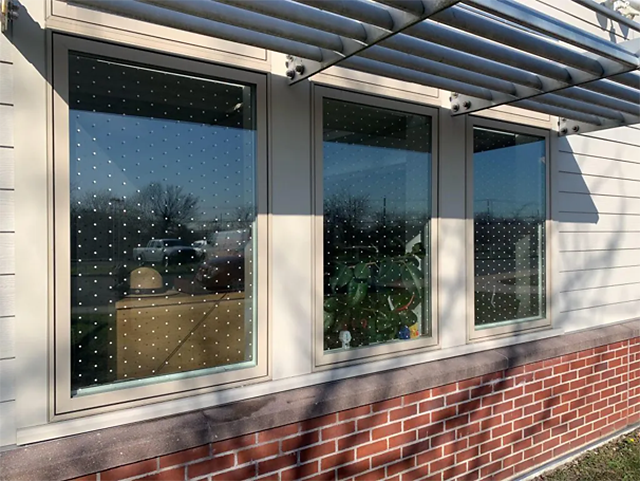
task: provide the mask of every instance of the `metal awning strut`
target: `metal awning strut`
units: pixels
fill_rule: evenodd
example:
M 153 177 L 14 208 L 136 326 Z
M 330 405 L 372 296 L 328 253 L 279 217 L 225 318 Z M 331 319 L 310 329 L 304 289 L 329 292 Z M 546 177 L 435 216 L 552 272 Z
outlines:
M 293 84 L 309 78 L 333 65 L 452 91 L 451 108 L 453 115 L 462 115 L 497 106 L 508 104 L 560 117 L 560 135 L 640 123 L 640 39 L 617 43 L 604 39 L 511 0 L 292 0 L 129 0 L 125 2 L 108 0 L 67 0 L 71 3 L 119 15 L 280 52 L 289 55 L 287 74 Z M 612 12 L 606 17 L 616 21 L 618 13 Z M 640 26 L 626 19 L 626 27 Z M 574 0 L 582 6 L 592 0 Z M 586 6 L 599 12 L 598 4 Z

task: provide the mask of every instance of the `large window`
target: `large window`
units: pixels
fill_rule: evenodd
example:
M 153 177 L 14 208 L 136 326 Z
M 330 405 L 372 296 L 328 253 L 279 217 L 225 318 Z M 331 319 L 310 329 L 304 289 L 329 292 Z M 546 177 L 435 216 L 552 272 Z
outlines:
M 323 228 L 323 318 L 321 351 L 334 360 L 418 347 L 432 338 L 430 281 L 431 277 L 432 161 L 432 118 L 418 109 L 412 109 L 397 103 L 361 103 L 352 97 L 336 98 L 325 96 L 322 100 L 322 132 L 321 159 Z
M 218 77 L 213 69 L 209 75 L 112 57 L 97 52 L 83 53 L 67 50 L 58 65 L 57 77 L 64 89 L 66 122 L 55 124 L 65 145 L 56 145 L 56 190 L 66 190 L 56 195 L 56 213 L 67 211 L 63 218 L 56 218 L 58 265 L 58 283 L 57 352 L 57 397 L 64 410 L 161 392 L 147 387 L 173 381 L 173 390 L 194 388 L 256 375 L 259 357 L 265 358 L 258 343 L 258 236 L 264 235 L 258 226 L 261 143 L 259 136 L 258 85 L 246 76 Z M 129 389 L 137 394 L 121 394 Z
M 543 321 L 547 317 L 546 276 L 547 160 L 546 138 L 529 132 L 510 131 L 483 126 L 475 126 L 472 133 L 473 151 L 472 165 L 473 263 L 474 322 L 476 331 L 506 331 L 536 325 L 525 321 Z

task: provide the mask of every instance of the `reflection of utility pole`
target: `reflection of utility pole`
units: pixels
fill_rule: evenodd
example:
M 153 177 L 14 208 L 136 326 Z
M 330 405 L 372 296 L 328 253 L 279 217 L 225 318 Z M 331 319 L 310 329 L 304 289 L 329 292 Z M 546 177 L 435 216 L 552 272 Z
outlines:
M 383 198 L 383 208 L 382 225 L 385 226 L 386 226 L 386 206 L 387 200 L 385 195 Z

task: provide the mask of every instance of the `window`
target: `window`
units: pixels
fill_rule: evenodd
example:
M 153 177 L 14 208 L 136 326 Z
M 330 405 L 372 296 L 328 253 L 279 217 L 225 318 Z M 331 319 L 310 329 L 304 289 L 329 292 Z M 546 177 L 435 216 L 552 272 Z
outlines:
M 321 132 L 317 131 L 317 170 L 319 199 L 316 206 L 322 211 L 322 278 L 323 294 L 321 342 L 316 348 L 320 364 L 422 347 L 434 342 L 431 314 L 432 255 L 431 249 L 433 206 L 433 122 L 430 110 L 395 102 L 321 89 L 324 94 L 318 100 L 317 108 L 321 109 Z
M 55 126 L 56 332 L 56 411 L 64 412 L 222 384 L 266 375 L 265 335 L 262 320 L 264 266 L 258 262 L 264 249 L 264 227 L 260 214 L 265 202 L 263 77 L 84 41 L 67 40 L 56 42 L 55 66 L 56 112 Z
M 473 147 L 470 177 L 472 184 L 471 207 L 473 227 L 473 311 L 475 337 L 547 325 L 546 272 L 547 169 L 547 141 L 545 136 L 529 129 L 505 130 L 493 123 L 473 125 L 471 140 Z

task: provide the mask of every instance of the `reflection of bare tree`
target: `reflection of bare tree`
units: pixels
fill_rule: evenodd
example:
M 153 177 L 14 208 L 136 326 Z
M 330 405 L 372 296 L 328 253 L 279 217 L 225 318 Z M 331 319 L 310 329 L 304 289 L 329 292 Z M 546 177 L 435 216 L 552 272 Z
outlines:
M 136 203 L 140 208 L 144 217 L 149 217 L 153 225 L 159 227 L 160 235 L 173 236 L 178 236 L 184 228 L 187 223 L 194 220 L 193 217 L 199 203 L 199 199 L 190 193 L 184 193 L 182 186 L 170 185 L 163 186 L 161 183 L 152 183 L 140 190 L 136 197 Z

